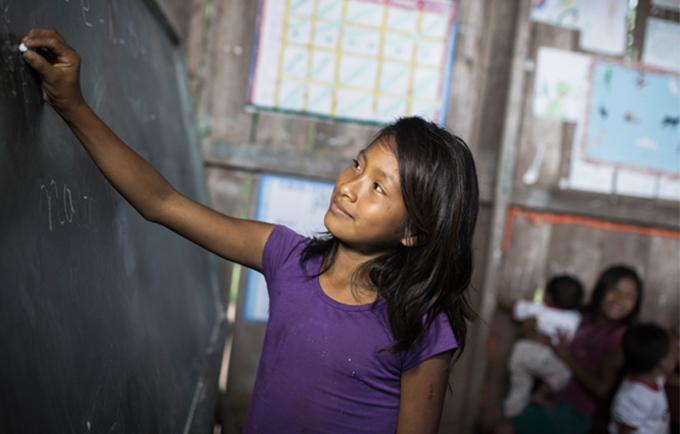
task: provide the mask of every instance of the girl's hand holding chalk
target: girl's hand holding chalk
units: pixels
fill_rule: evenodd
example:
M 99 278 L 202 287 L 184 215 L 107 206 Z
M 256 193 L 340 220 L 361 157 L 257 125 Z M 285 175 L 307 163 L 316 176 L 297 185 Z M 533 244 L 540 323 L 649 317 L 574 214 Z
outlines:
M 30 32 L 22 39 L 19 49 L 27 63 L 42 76 L 42 90 L 45 101 L 56 109 L 62 117 L 68 119 L 70 113 L 85 104 L 81 91 L 79 81 L 79 74 L 81 59 L 79 54 L 65 42 L 63 38 L 53 29 L 38 29 Z M 34 51 L 47 50 L 52 55 L 44 57 Z

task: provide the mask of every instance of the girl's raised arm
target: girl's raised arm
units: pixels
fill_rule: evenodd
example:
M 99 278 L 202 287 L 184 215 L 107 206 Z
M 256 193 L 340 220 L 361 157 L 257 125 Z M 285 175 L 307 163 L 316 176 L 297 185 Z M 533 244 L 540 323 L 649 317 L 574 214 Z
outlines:
M 159 172 L 115 135 L 108 127 L 91 109 L 83 99 L 79 82 L 80 57 L 54 29 L 38 29 L 30 32 L 21 42 L 30 50 L 23 54 L 24 58 L 42 77 L 42 89 L 44 98 L 63 118 L 104 175 L 132 206 L 147 220 L 161 224 L 222 257 L 261 271 L 264 246 L 273 228 L 271 224 L 233 218 L 219 213 L 180 194 L 167 182 Z M 57 60 L 51 62 L 31 49 L 48 48 Z

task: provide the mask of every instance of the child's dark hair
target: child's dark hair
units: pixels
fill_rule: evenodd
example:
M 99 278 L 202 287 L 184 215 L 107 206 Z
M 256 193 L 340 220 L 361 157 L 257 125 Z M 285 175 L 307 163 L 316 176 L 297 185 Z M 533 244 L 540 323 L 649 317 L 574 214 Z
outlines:
M 550 295 L 551 302 L 556 308 L 568 310 L 577 309 L 580 307 L 584 291 L 582 283 L 577 279 L 568 275 L 561 275 L 553 278 L 547 283 L 546 294 Z
M 470 149 L 461 138 L 434 124 L 417 117 L 401 118 L 380 130 L 372 144 L 381 139 L 390 139 L 398 162 L 402 196 L 408 216 L 404 230 L 405 234 L 415 236 L 416 242 L 410 248 L 399 244 L 391 252 L 366 262 L 357 271 L 353 280 L 366 276 L 378 290 L 378 299 L 386 299 L 389 324 L 394 340 L 388 350 L 405 351 L 429 328 L 438 314 L 444 312 L 448 318 L 459 346 L 456 357 L 461 355 L 466 343 L 467 321 L 474 317 L 467 294 L 473 267 L 473 236 L 479 208 L 479 196 L 476 169 Z M 339 241 L 328 233 L 324 237 L 316 238 L 305 250 L 302 256 L 303 263 L 319 255 L 327 259 L 319 274 L 324 273 L 334 262 Z
M 645 374 L 651 372 L 670 351 L 670 337 L 667 331 L 655 324 L 649 323 L 635 325 L 629 328 L 624 335 L 622 342 L 622 346 L 626 361 L 626 368 L 633 374 Z
M 630 278 L 635 282 L 637 289 L 637 299 L 636 304 L 630 314 L 621 320 L 624 325 L 630 325 L 636 321 L 642 301 L 643 291 L 643 285 L 640 278 L 633 268 L 623 265 L 616 265 L 605 270 L 600 276 L 593 291 L 589 305 L 584 308 L 584 311 L 589 312 L 593 318 L 597 315 L 603 298 L 607 291 L 613 287 L 618 281 L 624 278 Z

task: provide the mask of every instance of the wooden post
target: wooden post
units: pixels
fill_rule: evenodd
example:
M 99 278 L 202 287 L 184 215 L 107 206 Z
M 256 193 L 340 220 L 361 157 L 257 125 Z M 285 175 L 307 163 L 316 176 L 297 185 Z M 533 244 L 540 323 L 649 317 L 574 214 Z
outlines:
M 472 337 L 473 367 L 467 393 L 464 432 L 472 434 L 478 414 L 481 389 L 486 371 L 486 353 L 489 336 L 489 328 L 495 309 L 495 290 L 502 254 L 501 250 L 507 212 L 510 201 L 511 184 L 513 176 L 514 163 L 523 113 L 522 109 L 525 95 L 525 65 L 528 53 L 531 27 L 530 16 L 531 0 L 520 0 L 517 18 L 509 92 L 505 110 L 504 128 L 497 171 L 490 237 L 487 252 L 484 284 L 478 309 L 480 320 Z

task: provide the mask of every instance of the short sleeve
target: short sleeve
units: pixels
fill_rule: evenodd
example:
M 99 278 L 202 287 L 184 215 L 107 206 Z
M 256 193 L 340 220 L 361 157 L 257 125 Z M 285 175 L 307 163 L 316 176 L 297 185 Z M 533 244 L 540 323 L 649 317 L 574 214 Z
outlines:
M 612 419 L 618 424 L 632 429 L 636 429 L 640 427 L 644 424 L 646 418 L 649 413 L 649 403 L 643 399 L 639 399 L 637 395 L 633 393 L 622 393 L 616 395 L 612 408 Z
M 516 300 L 513 305 L 512 314 L 513 318 L 518 321 L 521 321 L 531 316 L 535 316 L 535 312 L 533 308 L 534 304 L 528 301 L 524 300 Z
M 452 350 L 458 347 L 457 342 L 447 316 L 445 313 L 440 313 L 427 331 L 405 353 L 403 357 L 403 372 L 430 358 L 442 352 Z
M 309 241 L 309 239 L 284 226 L 277 225 L 271 233 L 264 247 L 262 260 L 263 274 L 268 282 L 272 281 L 275 275 L 277 270 L 281 269 L 285 264 L 291 260 L 299 260 L 300 251 L 304 248 Z

